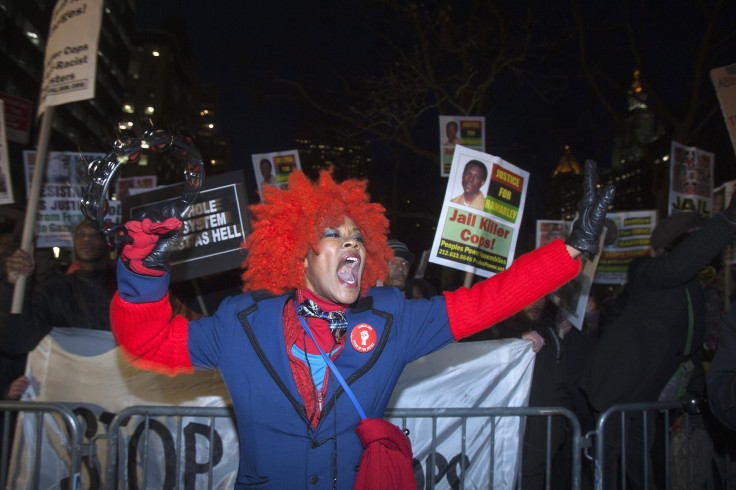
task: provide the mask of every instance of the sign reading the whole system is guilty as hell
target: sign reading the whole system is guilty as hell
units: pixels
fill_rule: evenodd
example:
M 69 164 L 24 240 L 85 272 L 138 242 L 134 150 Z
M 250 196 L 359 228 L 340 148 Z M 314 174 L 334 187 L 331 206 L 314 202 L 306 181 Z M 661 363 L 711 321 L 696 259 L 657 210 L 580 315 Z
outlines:
M 245 196 L 243 174 L 236 171 L 209 177 L 205 181 L 203 188 L 195 200 L 182 217 L 182 239 L 178 248 L 171 254 L 171 281 L 176 282 L 219 272 L 239 267 L 244 257 L 241 251 L 241 246 L 250 230 L 250 223 Z M 174 204 L 182 195 L 183 185 L 176 185 L 130 196 L 123 203 L 123 214 L 133 220 L 138 212 L 149 207 L 160 207 L 169 203 Z

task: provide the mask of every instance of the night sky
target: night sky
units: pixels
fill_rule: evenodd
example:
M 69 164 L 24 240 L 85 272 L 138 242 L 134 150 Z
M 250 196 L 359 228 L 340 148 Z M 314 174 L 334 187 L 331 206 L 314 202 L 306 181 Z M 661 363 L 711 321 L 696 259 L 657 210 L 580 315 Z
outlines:
M 368 15 L 349 0 L 313 3 L 297 1 L 268 2 L 165 0 L 139 0 L 136 27 L 157 29 L 169 14 L 186 16 L 192 50 L 198 59 L 201 79 L 219 86 L 221 93 L 221 133 L 231 139 L 234 168 L 250 169 L 250 154 L 292 149 L 298 130 L 316 116 L 305 102 L 281 98 L 282 88 L 274 87 L 273 78 L 287 78 L 319 85 L 336 83 L 333 70 L 345 75 L 380 73 L 391 57 L 372 29 L 392 37 L 392 22 L 378 14 Z M 581 77 L 578 53 L 580 45 L 567 2 L 531 2 L 538 20 L 537 37 L 554 40 L 553 54 L 530 59 L 527 69 L 537 77 L 528 84 L 514 80 L 499 81 L 492 109 L 487 113 L 486 150 L 532 173 L 526 210 L 530 217 L 541 212 L 541 193 L 567 143 L 581 164 L 586 158 L 596 159 L 602 167 L 610 166 L 611 151 L 618 128 L 589 83 Z M 636 37 L 645 40 L 642 62 L 656 90 L 676 112 L 686 103 L 693 57 L 703 26 L 701 9 L 712 9 L 719 1 L 708 1 L 696 7 L 693 2 L 675 1 L 643 11 L 631 11 Z M 585 25 L 596 33 L 585 41 L 590 61 L 605 68 L 600 81 L 608 87 L 629 88 L 636 63 L 620 25 L 625 11 L 617 2 L 590 2 L 596 5 L 581 5 Z M 439 177 L 438 165 L 387 145 L 374 144 L 372 180 L 386 179 L 392 172 L 394 155 L 399 154 L 403 164 L 399 179 L 417 199 L 427 202 L 426 209 L 438 213 L 447 180 Z M 736 178 L 733 150 L 719 108 L 701 142 L 689 142 L 716 154 L 716 184 Z M 736 37 L 727 19 L 736 18 L 736 2 L 728 1 L 715 37 L 719 40 L 711 57 L 704 61 L 707 70 L 736 62 Z M 439 131 L 435 112 L 416 125 L 426 151 L 436 151 Z M 709 78 L 703 88 L 709 108 L 717 107 L 715 92 Z M 625 116 L 627 97 L 612 98 L 615 109 Z M 550 89 L 542 96 L 531 88 L 532 83 Z M 412 42 L 402 30 L 393 37 L 404 42 Z M 513 9 L 515 2 L 500 2 Z M 459 7 L 471 2 L 455 2 Z

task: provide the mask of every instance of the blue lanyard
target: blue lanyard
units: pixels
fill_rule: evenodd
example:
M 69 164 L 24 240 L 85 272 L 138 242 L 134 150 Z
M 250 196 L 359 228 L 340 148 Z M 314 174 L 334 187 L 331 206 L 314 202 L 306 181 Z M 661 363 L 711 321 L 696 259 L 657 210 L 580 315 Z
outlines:
M 297 310 L 297 316 L 305 330 L 313 341 L 322 356 L 332 372 L 343 388 L 356 408 L 361 419 L 365 419 L 366 416 L 358 401 L 337 369 L 334 364 L 321 348 L 313 335 L 306 322 L 298 312 L 298 306 L 295 301 L 295 306 Z

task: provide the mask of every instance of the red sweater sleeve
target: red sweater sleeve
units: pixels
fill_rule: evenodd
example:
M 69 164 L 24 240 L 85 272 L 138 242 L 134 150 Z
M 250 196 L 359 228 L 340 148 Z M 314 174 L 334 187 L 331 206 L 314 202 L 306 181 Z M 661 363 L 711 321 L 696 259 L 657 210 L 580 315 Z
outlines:
M 147 303 L 134 303 L 125 301 L 116 293 L 111 303 L 110 310 L 112 331 L 128 362 L 137 367 L 173 376 L 177 374 L 193 372 L 187 346 L 188 322 L 185 318 L 172 315 L 168 294 L 159 301 Z
M 571 258 L 563 241 L 559 239 L 547 245 L 519 257 L 508 269 L 474 285 L 471 289 L 461 288 L 454 292 L 444 292 L 451 331 L 456 340 L 476 333 L 514 314 L 530 303 L 560 287 L 575 277 L 580 269 L 580 261 Z

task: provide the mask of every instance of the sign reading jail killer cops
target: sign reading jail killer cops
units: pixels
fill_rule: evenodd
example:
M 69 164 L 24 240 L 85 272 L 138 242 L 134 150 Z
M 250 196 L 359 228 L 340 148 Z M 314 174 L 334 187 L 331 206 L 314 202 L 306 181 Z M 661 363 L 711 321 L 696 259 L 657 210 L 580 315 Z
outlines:
M 47 107 L 94 98 L 98 43 L 102 17 L 103 0 L 58 0 L 52 14 L 45 52 L 42 84 L 39 99 L 38 115 L 42 114 Z
M 88 163 L 104 157 L 104 153 L 53 152 L 49 152 L 46 169 L 39 199 L 36 226 L 36 248 L 61 247 L 73 247 L 73 230 L 84 218 L 80 208 L 81 199 L 88 186 Z M 24 151 L 23 156 L 25 173 L 26 195 L 28 195 L 32 180 L 36 153 L 35 151 Z M 121 219 L 121 206 L 119 201 L 109 201 L 109 209 L 107 219 L 119 223 Z
M 455 150 L 442 211 L 430 255 L 431 262 L 487 277 L 506 269 L 512 263 L 524 205 L 529 173 L 498 157 L 458 145 Z
M 244 179 L 242 171 L 236 171 L 209 177 L 205 180 L 203 188 L 182 219 L 182 239 L 177 250 L 171 254 L 171 282 L 178 282 L 239 267 L 244 258 L 241 247 L 250 231 L 250 221 L 244 191 Z M 152 206 L 160 207 L 168 203 L 174 204 L 180 199 L 183 192 L 183 183 L 129 196 L 124 202 L 124 215 L 133 220 L 137 212 Z
M 653 230 L 657 223 L 657 213 L 654 209 L 644 211 L 616 212 L 607 212 L 606 227 L 606 236 L 597 266 L 594 278 L 594 283 L 605 284 L 624 284 L 627 280 L 628 267 L 633 260 L 649 253 L 650 239 Z

